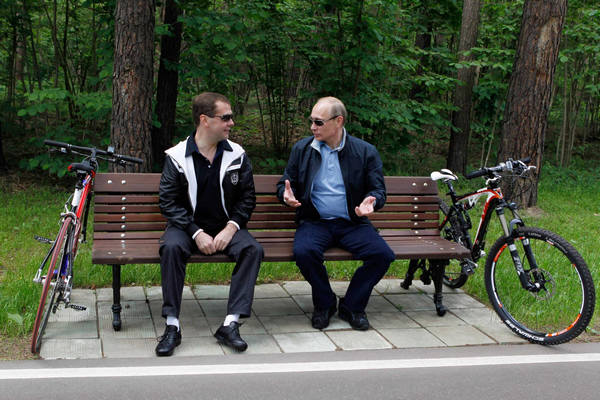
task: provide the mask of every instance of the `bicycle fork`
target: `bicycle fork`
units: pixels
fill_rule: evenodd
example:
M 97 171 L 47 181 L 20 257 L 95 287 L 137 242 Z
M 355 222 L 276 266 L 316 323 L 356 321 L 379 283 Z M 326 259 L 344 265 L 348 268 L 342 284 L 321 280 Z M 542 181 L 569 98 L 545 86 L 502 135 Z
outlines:
M 498 207 L 496 211 L 500 221 L 502 229 L 507 240 L 507 246 L 511 256 L 516 271 L 519 277 L 520 282 L 523 289 L 533 292 L 538 292 L 543 286 L 538 282 L 532 283 L 529 276 L 524 269 L 514 238 L 513 231 L 509 228 L 504 211 L 504 207 Z M 523 238 L 521 242 L 523 246 L 525 254 L 531 270 L 537 270 L 537 263 L 531 249 L 530 243 L 528 238 Z M 519 222 L 522 223 L 519 218 Z

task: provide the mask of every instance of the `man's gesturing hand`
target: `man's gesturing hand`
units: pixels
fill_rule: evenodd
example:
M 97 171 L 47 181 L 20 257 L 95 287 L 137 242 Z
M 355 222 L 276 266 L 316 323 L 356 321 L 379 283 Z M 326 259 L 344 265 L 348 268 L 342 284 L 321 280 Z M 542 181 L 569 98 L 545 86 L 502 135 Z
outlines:
M 367 196 L 358 207 L 355 207 L 355 212 L 358 217 L 367 216 L 374 212 L 374 206 L 376 199 L 374 196 Z
M 294 208 L 301 206 L 301 203 L 297 201 L 291 188 L 291 186 L 289 180 L 285 180 L 285 187 L 283 199 L 284 199 L 285 204 Z
M 215 245 L 211 236 L 204 232 L 200 232 L 194 239 L 196 244 L 198 248 L 203 254 L 208 255 L 214 254 L 216 251 Z

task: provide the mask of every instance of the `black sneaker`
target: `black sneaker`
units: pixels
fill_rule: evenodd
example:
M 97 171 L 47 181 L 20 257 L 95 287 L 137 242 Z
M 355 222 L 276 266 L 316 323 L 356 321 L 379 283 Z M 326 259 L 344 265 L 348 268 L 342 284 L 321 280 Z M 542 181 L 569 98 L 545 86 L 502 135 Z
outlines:
M 340 304 L 338 316 L 343 320 L 348 322 L 353 329 L 358 330 L 368 330 L 370 325 L 365 312 L 353 312 L 349 310 L 342 304 Z
M 173 354 L 175 347 L 181 344 L 181 340 L 182 338 L 181 333 L 176 326 L 171 325 L 167 325 L 164 334 L 158 338 L 159 342 L 157 346 L 155 351 L 157 356 L 170 356 Z
M 314 310 L 311 321 L 312 327 L 316 329 L 320 329 L 320 330 L 325 328 L 329 325 L 330 319 L 333 316 L 337 310 L 336 301 L 329 307 L 331 308 L 324 310 Z
M 239 327 L 242 325 L 239 323 L 234 321 L 228 326 L 221 325 L 214 335 L 218 342 L 222 344 L 226 345 L 237 351 L 242 352 L 246 350 L 248 346 L 246 342 L 242 339 L 239 333 Z

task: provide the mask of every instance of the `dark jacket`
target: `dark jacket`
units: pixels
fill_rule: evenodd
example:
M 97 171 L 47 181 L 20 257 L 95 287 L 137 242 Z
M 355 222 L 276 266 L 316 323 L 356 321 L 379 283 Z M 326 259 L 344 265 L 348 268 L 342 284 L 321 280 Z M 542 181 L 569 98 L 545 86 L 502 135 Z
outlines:
M 169 224 L 185 230 L 192 236 L 199 228 L 194 222 L 193 217 L 196 205 L 197 184 L 192 155 L 185 156 L 187 139 L 166 151 L 167 156 L 159 185 L 159 205 L 162 213 L 167 219 Z M 237 223 L 241 229 L 245 227 L 255 207 L 256 199 L 251 163 L 243 148 L 237 144 L 228 140 L 224 144 L 220 168 L 221 198 L 222 205 L 229 219 Z
M 358 138 L 346 134 L 346 141 L 338 156 L 346 193 L 347 207 L 350 218 L 356 223 L 370 223 L 367 217 L 358 217 L 354 210 L 367 196 L 373 196 L 377 199 L 373 209 L 378 210 L 386 203 L 386 192 L 382 168 L 382 163 L 376 148 L 372 145 Z M 282 204 L 286 178 L 290 181 L 291 187 L 297 200 L 302 204 L 296 211 L 296 220 L 298 224 L 306 219 L 316 220 L 321 217 L 311 201 L 311 191 L 314 178 L 320 167 L 322 159 L 319 151 L 312 145 L 314 138 L 313 136 L 302 139 L 293 146 L 287 166 L 282 177 L 277 184 L 277 195 Z

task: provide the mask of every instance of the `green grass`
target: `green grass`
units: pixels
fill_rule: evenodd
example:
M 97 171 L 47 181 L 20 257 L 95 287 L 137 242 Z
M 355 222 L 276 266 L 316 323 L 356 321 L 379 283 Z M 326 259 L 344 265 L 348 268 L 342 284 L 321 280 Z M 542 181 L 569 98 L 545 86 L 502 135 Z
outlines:
M 32 278 L 49 247 L 32 239 L 35 234 L 53 239 L 58 229 L 58 216 L 69 193 L 67 189 L 55 185 L 42 183 L 31 186 L 9 184 L 4 177 L 0 177 L 0 335 L 13 336 L 27 336 L 31 330 L 41 287 L 32 283 Z M 600 282 L 600 253 L 598 249 L 598 229 L 600 222 L 600 183 L 597 171 L 587 171 L 583 169 L 569 175 L 563 171 L 546 166 L 539 188 L 539 215 L 525 217 L 527 224 L 544 228 L 555 232 L 567 239 L 578 249 L 588 264 L 595 282 Z M 111 287 L 112 274 L 109 266 L 91 265 L 91 250 L 92 242 L 81 245 L 75 268 L 75 287 Z M 209 283 L 227 283 L 230 278 L 232 264 L 203 264 L 189 266 L 186 279 L 188 284 Z M 160 269 L 158 265 L 130 265 L 122 268 L 122 285 L 160 285 Z M 294 263 L 262 263 L 258 282 L 303 279 Z M 481 260 L 476 274 L 470 278 L 464 289 L 482 301 L 488 302 L 483 280 L 485 260 Z M 349 279 L 359 263 L 355 261 L 327 263 L 327 268 L 332 279 Z M 403 277 L 408 263 L 404 261 L 395 261 L 389 271 L 388 276 Z M 488 236 L 486 251 L 500 234 L 497 222 L 493 220 Z M 600 330 L 595 318 L 593 323 L 595 331 Z M 474 224 L 478 217 L 477 211 L 472 214 Z M 457 190 L 463 191 L 460 182 Z

